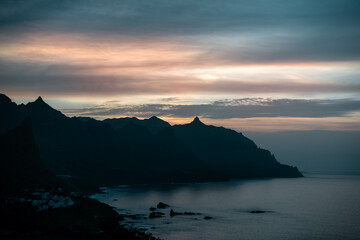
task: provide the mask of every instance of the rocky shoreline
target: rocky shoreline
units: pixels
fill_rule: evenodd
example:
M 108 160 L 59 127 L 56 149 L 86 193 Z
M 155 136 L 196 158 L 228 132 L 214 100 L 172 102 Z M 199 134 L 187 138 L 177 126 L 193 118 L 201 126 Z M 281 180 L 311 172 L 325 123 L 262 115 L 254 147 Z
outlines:
M 129 239 L 140 240 L 144 239 L 151 240 L 157 240 L 151 234 L 137 229 L 133 229 L 119 224 L 125 218 L 120 215 L 111 207 L 94 199 L 89 198 L 84 196 L 69 194 L 65 192 L 45 192 L 40 194 L 36 193 L 29 196 L 19 197 L 12 196 L 2 197 L 0 200 L 0 239 L 106 239 Z

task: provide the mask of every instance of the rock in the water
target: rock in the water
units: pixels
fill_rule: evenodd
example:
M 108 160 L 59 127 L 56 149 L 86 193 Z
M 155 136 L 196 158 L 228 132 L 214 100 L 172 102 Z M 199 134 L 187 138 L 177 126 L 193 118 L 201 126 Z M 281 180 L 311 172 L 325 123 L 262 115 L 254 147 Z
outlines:
M 174 213 L 173 209 L 170 210 L 170 215 L 171 217 L 175 216 L 175 211 Z
M 205 216 L 204 218 L 205 220 L 209 220 L 213 218 L 209 216 Z
M 154 211 L 157 209 L 154 207 L 150 207 L 149 210 Z
M 184 212 L 184 215 L 196 215 L 196 213 L 190 212 Z
M 171 209 L 170 212 L 170 216 L 172 217 L 176 215 L 180 215 L 182 213 L 179 213 L 172 210 L 174 209 Z
M 164 214 L 165 213 L 157 212 L 152 212 L 149 214 L 149 218 L 151 219 L 154 218 L 158 218 L 163 216 Z
M 253 211 L 249 212 L 254 214 L 257 213 L 264 213 L 267 211 L 257 210 L 253 210 L 255 211 Z
M 182 213 L 176 212 L 172 209 L 170 211 L 170 216 L 172 217 L 176 215 L 198 215 L 199 213 L 190 212 L 186 212 Z
M 166 204 L 162 202 L 160 202 L 157 204 L 157 208 L 162 209 L 163 209 L 169 206 L 169 205 Z
M 149 214 L 149 218 L 153 218 L 157 217 L 154 212 L 152 212 Z

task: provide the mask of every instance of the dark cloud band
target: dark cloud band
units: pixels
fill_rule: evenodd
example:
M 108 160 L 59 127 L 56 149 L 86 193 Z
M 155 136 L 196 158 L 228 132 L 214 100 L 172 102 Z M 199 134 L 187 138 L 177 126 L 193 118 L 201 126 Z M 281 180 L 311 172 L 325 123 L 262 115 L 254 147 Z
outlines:
M 280 62 L 289 61 L 293 62 L 316 61 L 355 61 L 360 59 L 359 37 L 360 15 L 360 2 L 352 0 L 303 1 L 281 0 L 275 1 L 261 0 L 199 1 L 186 0 L 176 1 L 159 0 L 153 1 L 131 1 L 123 0 L 89 1 L 85 0 L 75 1 L 66 0 L 62 1 L 32 0 L 28 1 L 0 1 L 0 41 L 12 41 L 20 39 L 22 34 L 45 32 L 74 33 L 94 36 L 119 35 L 134 36 L 140 39 L 162 36 L 181 39 L 188 38 L 186 41 L 200 40 L 202 46 L 212 52 L 215 51 L 216 57 L 234 61 L 265 62 Z M 245 42 L 246 49 L 239 48 L 237 42 L 230 44 L 219 41 L 220 47 L 201 41 L 220 36 L 231 39 L 239 39 L 239 43 Z
M 64 110 L 64 113 L 75 116 L 89 116 L 106 118 L 108 116 L 134 116 L 146 118 L 153 116 L 167 116 L 181 118 L 186 118 L 198 115 L 204 117 L 212 119 L 245 118 L 268 117 L 288 117 L 311 118 L 336 117 L 342 117 L 352 113 L 360 111 L 360 101 L 356 100 L 343 99 L 335 100 L 317 100 L 295 99 L 277 99 L 251 98 L 245 98 L 243 99 L 220 100 L 209 104 L 185 105 L 161 104 L 127 105 L 111 105 L 111 108 L 104 105 L 91 108 Z

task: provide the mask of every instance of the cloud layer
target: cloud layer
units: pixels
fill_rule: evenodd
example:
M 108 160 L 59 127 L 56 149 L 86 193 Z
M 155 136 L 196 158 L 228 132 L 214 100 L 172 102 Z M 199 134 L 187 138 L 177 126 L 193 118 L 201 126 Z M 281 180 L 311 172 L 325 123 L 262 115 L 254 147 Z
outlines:
M 338 93 L 359 92 L 360 30 L 360 3 L 351 0 L 305 1 L 293 1 L 283 0 L 272 2 L 266 0 L 196 1 L 185 0 L 177 1 L 125 1 L 105 0 L 100 3 L 96 1 L 60 1 L 33 0 L 29 1 L 0 1 L 0 86 L 4 91 L 14 94 L 33 94 L 37 91 L 51 95 L 98 94 L 156 94 L 173 93 L 172 87 L 180 92 L 239 93 L 249 92 L 256 93 L 297 93 L 301 92 Z
M 109 100 L 121 100 L 122 105 L 112 105 L 113 109 L 98 107 L 79 110 L 68 110 L 69 114 L 75 113 L 100 117 L 125 115 L 144 117 L 155 115 L 181 119 L 199 115 L 211 120 L 229 119 L 282 118 L 304 118 L 309 119 L 342 118 L 329 120 L 330 125 L 354 120 L 351 116 L 359 114 L 360 86 L 360 2 L 352 0 L 301 1 L 289 0 L 270 1 L 266 0 L 231 0 L 227 1 L 157 0 L 153 1 L 127 0 L 81 0 L 77 1 L 20 0 L 16 1 L 0 1 L 0 90 L 16 99 L 32 98 L 41 95 L 47 98 L 73 100 L 80 98 L 87 102 L 96 102 Z M 172 102 L 186 98 L 192 99 L 185 104 Z M 168 102 L 149 100 L 163 98 Z
M 211 119 L 245 118 L 268 117 L 285 117 L 308 118 L 333 117 L 341 117 L 346 116 L 354 112 L 360 111 L 360 101 L 343 99 L 337 100 L 315 100 L 293 99 L 282 99 L 246 98 L 241 99 L 220 100 L 207 104 L 188 105 L 172 104 L 153 104 L 131 105 L 117 104 L 114 102 L 107 103 L 91 108 L 64 110 L 65 113 L 77 116 L 97 116 L 103 118 L 109 116 L 136 116 L 146 118 L 153 116 L 163 116 L 185 118 L 190 118 L 198 115 L 199 116 Z
M 360 101 L 347 99 L 331 100 L 282 99 L 251 98 L 218 100 L 207 104 L 177 104 L 179 98 L 165 98 L 163 104 L 149 104 L 127 105 L 120 102 L 112 101 L 93 107 L 74 109 L 63 109 L 62 112 L 70 116 L 80 116 L 93 117 L 97 119 L 102 119 L 118 117 L 133 117 L 148 118 L 152 116 L 158 116 L 172 124 L 182 124 L 192 121 L 194 116 L 200 116 L 205 123 L 235 129 L 239 131 L 259 131 L 263 132 L 291 130 L 327 130 L 358 131 L 360 128 Z
M 221 1 L 193 1 L 189 0 L 169 1 L 164 0 L 150 1 L 125 1 L 105 0 L 100 2 L 92 0 L 69 1 L 26 0 L 21 1 L 1 1 L 0 30 L 3 40 L 13 41 L 16 37 L 25 34 L 33 34 L 57 32 L 62 33 L 80 33 L 86 35 L 133 36 L 141 39 L 159 37 L 184 38 L 189 37 L 204 42 L 214 40 L 220 44 L 220 51 L 225 49 L 226 55 L 231 55 L 234 60 L 241 59 L 243 54 L 251 61 L 345 61 L 359 60 L 360 49 L 357 41 L 360 36 L 358 28 L 360 21 L 359 13 L 360 3 L 352 0 L 304 1 L 281 0 L 274 2 L 265 0 Z M 209 49 L 214 49 L 218 44 L 209 44 Z

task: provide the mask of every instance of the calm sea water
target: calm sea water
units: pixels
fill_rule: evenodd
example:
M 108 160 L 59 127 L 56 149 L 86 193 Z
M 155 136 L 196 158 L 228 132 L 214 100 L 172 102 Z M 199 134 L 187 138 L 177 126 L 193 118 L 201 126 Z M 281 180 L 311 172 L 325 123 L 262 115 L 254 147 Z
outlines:
M 167 240 L 202 239 L 215 240 L 228 239 L 226 240 L 251 239 L 259 240 L 268 239 L 284 240 L 293 239 L 339 239 L 343 240 L 352 239 L 360 239 L 360 175 L 332 175 L 306 174 L 305 178 L 285 179 L 242 180 L 217 183 L 176 184 L 159 186 L 147 185 L 131 187 L 127 186 L 111 189 L 106 194 L 95 196 L 101 201 L 115 207 L 120 214 L 142 214 L 139 220 L 126 219 L 123 223 L 135 227 L 144 228 L 161 238 Z M 166 213 L 165 217 L 154 219 L 142 219 L 150 213 L 149 207 L 154 206 L 161 201 L 172 206 L 161 211 Z M 185 215 L 169 217 L 170 207 L 179 212 L 189 211 L 201 214 L 190 216 Z M 268 212 L 256 214 L 249 213 L 253 210 L 262 210 Z M 212 216 L 212 220 L 205 220 L 203 216 Z

